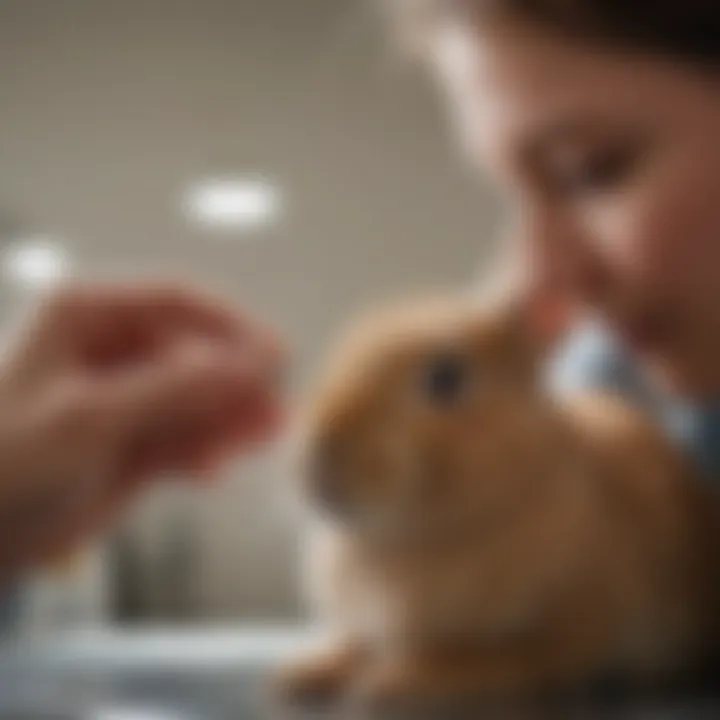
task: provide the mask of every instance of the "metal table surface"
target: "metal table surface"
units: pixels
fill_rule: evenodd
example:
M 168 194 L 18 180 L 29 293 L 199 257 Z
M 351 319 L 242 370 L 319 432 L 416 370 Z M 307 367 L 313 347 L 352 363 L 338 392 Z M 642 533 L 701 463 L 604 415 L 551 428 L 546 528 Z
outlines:
M 168 630 L 104 631 L 75 633 L 4 650 L 0 656 L 0 719 L 9 720 L 276 720 L 326 717 L 340 720 L 346 716 L 337 708 L 305 715 L 282 708 L 272 702 L 267 681 L 277 664 L 315 638 L 313 631 L 293 628 L 221 628 L 186 631 Z M 710 688 L 702 694 L 670 700 L 619 701 L 599 706 L 570 707 L 560 710 L 527 709 L 501 715 L 512 720 L 541 720 L 563 718 L 570 720 L 707 720 L 720 718 L 720 688 Z M 491 713 L 477 709 L 460 712 L 457 717 L 469 718 L 500 717 L 497 711 Z M 434 709 L 432 719 L 447 720 L 455 715 Z M 347 717 L 363 717 L 355 711 Z

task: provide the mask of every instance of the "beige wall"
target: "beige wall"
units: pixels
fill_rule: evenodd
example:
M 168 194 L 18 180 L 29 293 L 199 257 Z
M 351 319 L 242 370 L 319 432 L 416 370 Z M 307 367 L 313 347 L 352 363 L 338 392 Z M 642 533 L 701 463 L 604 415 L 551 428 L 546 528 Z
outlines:
M 330 336 L 350 312 L 370 299 L 435 284 L 464 281 L 472 275 L 493 231 L 497 214 L 493 199 L 456 156 L 437 104 L 423 78 L 394 61 L 368 8 L 354 0 L 102 0 L 0 0 L 0 207 L 25 228 L 56 234 L 66 241 L 82 274 L 138 272 L 186 275 L 228 293 L 274 320 L 288 332 L 296 350 L 296 383 L 301 384 Z M 293 532 L 280 507 L 285 476 L 281 460 L 273 453 L 236 471 L 226 484 L 186 502 L 199 539 L 199 586 L 204 612 L 222 617 L 293 612 Z M 279 226 L 247 236 L 217 238 L 188 228 L 179 210 L 181 192 L 193 178 L 227 172 L 260 172 L 277 180 L 288 194 L 288 213 Z M 169 500 L 160 498 L 142 507 L 144 545 L 148 550 L 144 594 L 157 597 L 160 573 L 150 560 L 158 553 Z M 3 286 L 3 303 L 10 308 L 17 298 Z

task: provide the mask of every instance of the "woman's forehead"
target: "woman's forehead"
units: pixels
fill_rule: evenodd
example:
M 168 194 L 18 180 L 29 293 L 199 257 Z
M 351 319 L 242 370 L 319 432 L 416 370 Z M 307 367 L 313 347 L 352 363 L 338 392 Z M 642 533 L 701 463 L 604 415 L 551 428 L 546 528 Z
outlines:
M 457 24 L 449 24 L 436 32 L 432 46 L 433 64 L 450 97 L 453 110 L 464 131 L 475 134 L 474 143 L 497 145 L 499 139 L 516 140 L 567 128 L 576 134 L 583 124 L 596 131 L 599 125 L 650 115 L 672 96 L 673 79 L 661 64 L 646 59 L 623 57 L 613 52 L 574 44 L 531 29 L 491 27 L 486 29 Z M 477 135 L 489 134 L 485 140 Z

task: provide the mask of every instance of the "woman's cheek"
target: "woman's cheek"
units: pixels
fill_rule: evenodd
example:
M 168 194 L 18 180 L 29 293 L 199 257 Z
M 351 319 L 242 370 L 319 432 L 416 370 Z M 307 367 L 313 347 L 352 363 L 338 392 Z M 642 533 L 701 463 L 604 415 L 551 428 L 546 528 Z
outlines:
M 607 263 L 627 279 L 667 291 L 673 286 L 684 283 L 693 273 L 698 261 L 694 238 L 697 232 L 693 198 L 685 188 L 655 187 L 635 187 L 598 204 L 591 216 L 587 217 L 587 226 L 596 240 L 597 252 L 605 258 Z
M 622 278 L 625 282 L 630 281 L 647 280 L 658 272 L 665 263 L 657 236 L 652 233 L 654 219 L 647 209 L 641 209 L 635 198 L 625 196 L 616 198 L 598 203 L 585 217 L 586 235 L 590 238 L 593 251 L 618 279 Z
M 716 284 L 720 279 L 720 243 L 716 242 L 720 234 L 720 191 L 716 182 L 717 168 L 691 152 L 683 153 L 676 152 L 674 157 L 667 156 L 665 163 L 644 186 L 640 186 L 633 201 L 635 216 L 632 232 L 637 260 L 669 287 L 682 288 L 684 292 L 694 293 L 709 280 Z

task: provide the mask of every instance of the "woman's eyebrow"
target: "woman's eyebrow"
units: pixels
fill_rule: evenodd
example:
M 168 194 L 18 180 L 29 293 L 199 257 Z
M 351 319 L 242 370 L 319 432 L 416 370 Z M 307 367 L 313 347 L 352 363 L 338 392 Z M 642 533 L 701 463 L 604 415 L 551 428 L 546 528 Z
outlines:
M 604 120 L 595 116 L 591 117 L 576 116 L 551 122 L 529 134 L 527 138 L 520 146 L 518 156 L 522 163 L 529 167 L 536 168 L 541 165 L 553 148 L 564 147 L 581 146 L 582 143 L 603 142 L 625 142 L 637 139 L 637 129 L 629 125 L 625 126 L 611 125 L 611 120 Z
M 523 158 L 535 160 L 540 157 L 551 147 L 564 143 L 582 141 L 599 137 L 602 133 L 602 124 L 595 118 L 574 117 L 554 121 L 534 131 L 521 146 L 520 151 Z

